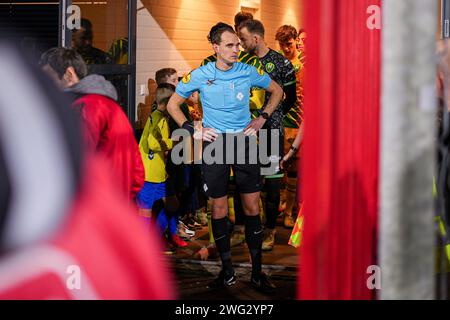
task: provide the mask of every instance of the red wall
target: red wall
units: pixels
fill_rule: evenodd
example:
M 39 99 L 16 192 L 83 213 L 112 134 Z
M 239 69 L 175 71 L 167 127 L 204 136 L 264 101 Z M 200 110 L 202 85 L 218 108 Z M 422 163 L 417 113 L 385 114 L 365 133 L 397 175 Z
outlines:
M 366 11 L 371 4 L 381 6 L 381 0 L 304 0 L 307 33 L 307 63 L 305 87 L 305 137 L 301 172 L 302 180 L 301 195 L 304 200 L 304 231 L 301 249 L 298 289 L 298 299 L 372 299 L 376 293 L 367 288 L 367 267 L 376 263 L 379 163 L 381 44 L 381 31 L 368 29 L 366 23 L 371 14 Z

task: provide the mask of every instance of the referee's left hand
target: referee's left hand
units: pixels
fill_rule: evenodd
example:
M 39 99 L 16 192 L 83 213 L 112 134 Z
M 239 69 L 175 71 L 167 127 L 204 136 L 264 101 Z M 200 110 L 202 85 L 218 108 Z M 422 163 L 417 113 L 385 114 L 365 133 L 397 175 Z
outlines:
M 249 125 L 244 129 L 244 134 L 248 136 L 256 136 L 258 131 L 262 128 L 266 120 L 261 116 L 259 116 L 251 121 Z

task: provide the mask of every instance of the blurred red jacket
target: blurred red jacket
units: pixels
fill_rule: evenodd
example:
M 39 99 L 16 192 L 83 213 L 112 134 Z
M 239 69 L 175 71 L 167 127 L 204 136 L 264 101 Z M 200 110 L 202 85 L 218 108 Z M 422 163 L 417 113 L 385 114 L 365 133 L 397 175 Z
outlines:
M 86 164 L 79 191 L 67 213 L 67 219 L 57 233 L 45 241 L 25 247 L 3 256 L 0 262 L 0 299 L 175 299 L 170 271 L 162 253 L 157 231 L 151 226 L 145 226 L 139 218 L 134 209 L 119 196 L 117 187 L 111 184 L 110 173 L 104 160 L 90 157 Z

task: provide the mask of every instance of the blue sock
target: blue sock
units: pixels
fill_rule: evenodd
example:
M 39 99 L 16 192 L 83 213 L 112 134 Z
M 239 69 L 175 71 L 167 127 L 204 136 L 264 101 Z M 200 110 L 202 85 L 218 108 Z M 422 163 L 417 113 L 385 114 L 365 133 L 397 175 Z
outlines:
M 165 209 L 163 207 L 158 214 L 156 221 L 160 231 L 161 235 L 163 236 L 167 228 L 169 222 L 168 219 Z
M 176 214 L 171 214 L 168 219 L 169 219 L 168 224 L 169 228 L 169 232 L 171 236 L 175 235 L 177 233 L 178 225 L 178 215 Z

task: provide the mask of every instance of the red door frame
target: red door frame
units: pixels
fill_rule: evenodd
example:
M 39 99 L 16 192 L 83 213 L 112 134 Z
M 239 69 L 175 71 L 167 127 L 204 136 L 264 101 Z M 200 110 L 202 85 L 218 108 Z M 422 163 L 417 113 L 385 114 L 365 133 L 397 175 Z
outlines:
M 371 14 L 366 11 L 370 5 L 381 6 L 381 0 L 304 0 L 303 4 L 306 30 L 308 34 L 307 51 L 307 64 L 305 86 L 305 132 L 301 174 L 301 197 L 304 201 L 304 226 L 303 241 L 300 251 L 298 299 L 373 299 L 376 293 L 367 287 L 368 267 L 376 263 L 377 245 L 377 220 L 379 165 L 379 148 L 381 52 L 381 31 L 368 29 L 367 21 Z

